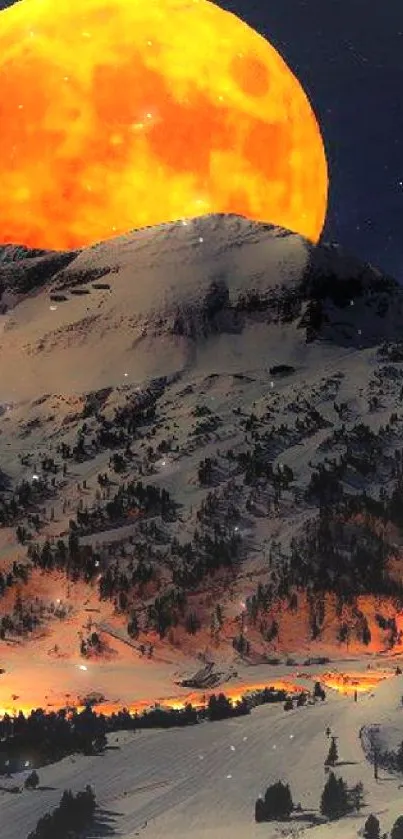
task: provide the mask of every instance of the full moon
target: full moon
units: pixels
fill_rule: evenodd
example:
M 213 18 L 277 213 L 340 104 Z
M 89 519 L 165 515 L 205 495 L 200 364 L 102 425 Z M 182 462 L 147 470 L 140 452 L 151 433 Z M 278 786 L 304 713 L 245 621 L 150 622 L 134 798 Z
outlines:
M 324 146 L 316 117 L 303 88 L 274 47 L 234 15 L 205 0 L 59 0 L 56 7 L 53 0 L 21 0 L 0 13 L 0 241 L 18 243 L 34 248 L 75 249 L 114 237 L 132 229 L 212 213 L 234 213 L 287 228 L 315 242 L 322 231 L 327 205 L 328 177 Z

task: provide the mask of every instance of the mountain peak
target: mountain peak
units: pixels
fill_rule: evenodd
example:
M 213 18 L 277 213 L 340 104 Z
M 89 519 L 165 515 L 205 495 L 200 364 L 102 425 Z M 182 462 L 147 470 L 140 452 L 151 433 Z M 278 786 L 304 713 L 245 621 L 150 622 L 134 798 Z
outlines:
M 0 345 L 0 361 L 3 369 L 11 369 L 10 359 L 27 372 L 25 387 L 55 388 L 55 370 L 50 361 L 59 358 L 59 369 L 65 369 L 74 389 L 92 390 L 112 385 L 121 366 L 131 368 L 137 379 L 180 372 L 193 363 L 220 339 L 228 363 L 241 371 L 254 341 L 263 347 L 279 341 L 280 329 L 287 323 L 299 328 L 298 341 L 325 340 L 338 346 L 365 347 L 401 332 L 401 292 L 395 281 L 349 255 L 339 247 L 327 244 L 313 245 L 298 234 L 236 215 L 212 214 L 132 231 L 75 252 L 30 251 L 17 245 L 4 246 L 0 255 L 0 283 L 4 341 Z M 102 347 L 108 365 L 86 364 L 88 353 Z M 67 373 L 74 363 L 75 373 Z

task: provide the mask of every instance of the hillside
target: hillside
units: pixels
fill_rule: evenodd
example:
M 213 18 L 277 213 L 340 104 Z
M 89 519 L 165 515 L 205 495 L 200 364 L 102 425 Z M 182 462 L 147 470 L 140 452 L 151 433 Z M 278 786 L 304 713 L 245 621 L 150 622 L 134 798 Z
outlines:
M 373 653 L 388 659 L 402 652 L 402 450 L 403 346 L 401 335 L 403 292 L 394 280 L 331 245 L 313 246 L 294 233 L 234 216 L 217 215 L 140 230 L 73 253 L 32 251 L 6 244 L 0 249 L 1 481 L 0 509 L 1 619 L 0 632 L 0 708 L 82 702 L 86 692 L 99 691 L 112 706 L 186 695 L 177 683 L 209 661 L 215 666 L 217 683 L 238 679 L 238 686 L 283 677 L 285 663 L 320 656 L 340 661 Z
M 100 829 L 90 836 L 118 836 L 129 839 L 139 836 L 145 839 L 233 839 L 277 839 L 282 836 L 316 839 L 356 839 L 371 811 L 378 816 L 383 834 L 402 813 L 401 776 L 380 769 L 378 781 L 374 779 L 372 766 L 361 746 L 359 732 L 373 722 L 387 728 L 391 721 L 398 725 L 401 712 L 398 707 L 403 690 L 402 677 L 397 677 L 372 695 L 364 697 L 357 703 L 330 692 L 326 701 L 285 712 L 282 705 L 268 705 L 257 708 L 248 716 L 216 723 L 201 723 L 181 730 L 125 732 L 109 737 L 109 747 L 103 755 L 67 757 L 58 764 L 39 769 L 40 788 L 35 792 L 24 790 L 19 796 L 0 790 L 3 839 L 22 839 L 33 829 L 39 817 L 56 806 L 64 789 L 82 790 L 88 782 L 93 785 L 100 807 Z M 325 731 L 328 724 L 337 738 L 339 759 L 334 772 L 351 786 L 361 781 L 365 789 L 362 811 L 328 823 L 319 814 L 319 801 L 327 775 L 323 763 L 329 749 Z M 254 802 L 268 786 L 279 779 L 289 782 L 294 802 L 302 807 L 290 820 L 258 824 L 254 823 Z M 3 782 L 4 787 L 21 785 L 27 771 Z

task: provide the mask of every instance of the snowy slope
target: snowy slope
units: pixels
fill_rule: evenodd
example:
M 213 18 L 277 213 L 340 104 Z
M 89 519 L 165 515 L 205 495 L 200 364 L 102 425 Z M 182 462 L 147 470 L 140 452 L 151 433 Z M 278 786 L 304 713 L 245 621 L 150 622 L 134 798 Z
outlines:
M 121 839 L 133 839 L 137 834 L 152 839 L 243 839 L 273 839 L 280 834 L 278 824 L 254 824 L 254 802 L 270 783 L 282 779 L 289 782 L 295 803 L 299 801 L 306 812 L 318 816 L 320 794 L 326 778 L 323 763 L 328 747 L 325 729 L 328 724 L 338 737 L 340 767 L 334 770 L 350 784 L 364 782 L 366 806 L 362 812 L 331 825 L 319 825 L 308 828 L 307 821 L 293 822 L 293 829 L 306 827 L 306 835 L 315 839 L 352 839 L 370 811 L 379 813 L 383 829 L 388 829 L 403 809 L 398 782 L 381 771 L 378 784 L 372 778 L 372 767 L 366 761 L 361 748 L 358 733 L 363 721 L 373 718 L 380 720 L 389 713 L 388 692 L 384 685 L 379 691 L 379 699 L 361 698 L 357 704 L 330 692 L 325 703 L 285 712 L 281 706 L 264 706 L 254 710 L 250 717 L 216 723 L 206 723 L 184 730 L 154 731 L 120 735 L 121 748 L 107 752 L 104 756 L 67 758 L 57 765 L 40 770 L 41 785 L 55 788 L 16 796 L 0 792 L 3 830 L 1 839 L 22 839 L 34 825 L 41 814 L 56 804 L 63 789 L 67 787 L 78 790 L 90 781 L 94 786 L 100 808 L 112 812 L 116 830 Z M 396 679 L 398 690 L 403 691 L 402 679 Z M 281 828 L 288 833 L 292 826 L 286 822 Z M 109 742 L 116 746 L 114 734 Z
M 13 400 L 60 390 L 61 377 L 68 380 L 71 388 L 76 392 L 99 388 L 122 380 L 123 372 L 127 370 L 131 378 L 139 381 L 184 370 L 192 358 L 193 348 L 173 327 L 178 314 L 197 323 L 200 306 L 212 282 L 224 283 L 228 289 L 230 305 L 242 290 L 292 282 L 300 277 L 308 261 L 309 245 L 299 236 L 282 232 L 268 225 L 260 225 L 235 216 L 214 216 L 137 231 L 83 250 L 76 255 L 63 255 L 70 265 L 55 272 L 50 284 L 43 256 L 43 285 L 0 319 L 0 364 L 3 371 L 2 390 Z M 24 273 L 30 260 L 26 258 L 18 262 L 7 263 L 0 280 L 8 289 L 3 300 L 9 300 L 17 270 Z M 82 296 L 73 296 L 65 287 L 78 285 L 87 292 Z M 67 299 L 63 302 L 50 300 L 50 292 L 65 292 Z M 17 383 L 10 371 L 17 366 L 22 370 Z M 94 288 L 92 282 L 110 283 L 110 288 Z M 100 341 L 103 354 L 99 358 Z
M 60 391 L 62 382 L 68 383 L 69 390 L 78 393 L 118 384 L 126 372 L 130 381 L 142 382 L 148 378 L 209 369 L 215 357 L 215 372 L 247 370 L 262 359 L 276 357 L 276 349 L 284 346 L 285 357 L 306 354 L 305 330 L 298 327 L 297 311 L 302 315 L 308 299 L 322 295 L 323 277 L 332 265 L 330 288 L 340 285 L 348 296 L 348 281 L 357 277 L 359 296 L 355 311 L 334 311 L 333 303 L 326 301 L 328 320 L 324 325 L 323 337 L 339 346 L 365 347 L 400 329 L 402 302 L 393 282 L 337 250 L 331 252 L 324 246 L 314 247 L 297 234 L 235 216 L 215 215 L 138 230 L 78 252 L 38 257 L 15 260 L 19 250 L 10 245 L 4 249 L 7 261 L 0 265 L 0 289 L 5 288 L 2 300 L 10 308 L 0 319 L 0 359 L 3 399 L 15 401 Z M 296 307 L 290 326 L 266 329 L 287 297 Z M 267 312 L 242 308 L 241 301 L 251 293 L 263 296 Z M 381 319 L 372 312 L 374 290 L 378 298 L 386 295 L 387 316 Z M 31 293 L 12 298 L 16 290 L 20 292 L 30 262 L 34 264 Z M 17 380 L 11 371 L 17 368 L 21 371 Z M 357 319 L 362 325 L 358 336 Z
M 267 552 L 274 538 L 289 543 L 316 511 L 303 497 L 313 466 L 338 451 L 333 436 L 344 425 L 348 436 L 364 420 L 386 447 L 379 474 L 368 476 L 374 493 L 389 482 L 394 448 L 402 449 L 401 360 L 388 365 L 380 350 L 383 340 L 401 337 L 402 292 L 394 282 L 329 245 L 314 247 L 293 233 L 233 216 L 213 216 L 137 231 L 71 254 L 21 253 L 17 245 L 0 248 L 0 370 L 0 423 L 1 467 L 12 485 L 29 480 L 44 456 L 54 457 L 59 466 L 54 497 L 41 502 L 43 521 L 39 540 L 64 538 L 79 504 L 95 504 L 99 472 L 111 473 L 114 487 L 135 476 L 167 489 L 181 505 L 177 522 L 164 525 L 164 538 L 192 539 L 201 506 L 209 490 L 197 478 L 200 459 L 212 456 L 221 462 L 217 491 L 225 495 L 232 468 L 225 449 L 238 452 L 255 444 L 243 421 L 254 413 L 262 439 L 268 434 L 267 456 L 274 465 L 291 466 L 295 479 L 276 509 L 270 489 L 244 485 L 236 498 L 246 547 L 244 564 L 230 584 L 226 578 L 203 581 L 192 601 L 205 609 L 203 630 L 192 638 L 183 631 L 176 646 L 158 641 L 154 661 L 141 660 L 136 650 L 116 641 L 116 635 L 126 632 L 127 616 L 113 614 L 113 603 L 100 604 L 99 624 L 114 625 L 114 660 L 90 662 L 86 675 L 78 671 L 79 651 L 77 636 L 89 618 L 82 603 L 95 605 L 96 589 L 79 584 L 67 594 L 61 575 L 33 576 L 23 598 L 38 596 L 46 603 L 69 596 L 74 614 L 62 625 L 49 621 L 41 636 L 16 645 L 0 642 L 1 665 L 7 670 L 0 684 L 0 708 L 17 689 L 27 706 L 59 690 L 74 692 L 87 683 L 114 699 L 170 697 L 179 666 L 195 673 L 195 654 L 201 650 L 227 663 L 235 657 L 231 639 L 239 629 L 240 601 L 269 579 Z M 368 791 L 368 810 L 382 811 L 382 829 L 388 829 L 401 808 L 397 780 L 374 783 L 357 735 L 362 725 L 381 721 L 399 727 L 399 681 L 392 697 L 390 682 L 359 704 L 329 693 L 328 703 L 287 713 L 276 707 L 258 708 L 250 718 L 179 731 L 143 732 L 102 757 L 69 759 L 40 771 L 42 784 L 54 788 L 16 796 L 0 791 L 0 809 L 6 828 L 0 839 L 24 839 L 42 813 L 58 802 L 62 789 L 94 782 L 100 806 L 115 812 L 118 836 L 131 839 L 139 832 L 150 839 L 237 839 L 278 836 L 278 826 L 253 824 L 253 802 L 268 783 L 281 777 L 290 781 L 295 800 L 316 811 L 324 781 L 325 728 L 329 721 L 339 735 L 340 755 L 348 763 L 339 769 L 348 782 L 363 780 Z M 76 444 L 88 392 L 105 389 L 100 409 L 107 417 L 145 391 L 148 380 L 166 376 L 153 427 L 132 439 L 133 457 L 121 475 L 110 471 L 111 448 L 91 448 L 98 420 L 93 411 L 86 419 L 88 460 L 69 461 L 67 476 L 61 477 L 60 443 Z M 283 610 L 279 644 L 283 659 L 292 654 L 300 661 L 312 653 L 341 657 L 344 653 L 329 622 L 313 646 L 306 609 L 294 616 Z M 310 839 L 352 839 L 365 819 L 363 814 L 332 826 L 314 826 L 305 832 Z M 83 537 L 89 545 L 136 541 L 139 525 L 130 521 L 108 532 L 103 527 Z M 14 527 L 0 529 L 1 567 L 26 558 L 26 547 L 18 544 Z M 213 648 L 209 631 L 210 612 L 220 601 L 227 617 L 220 648 Z M 374 652 L 385 643 L 373 618 L 377 604 L 369 603 Z M 213 431 L 197 432 L 200 409 L 217 420 Z M 167 454 L 146 459 L 150 441 L 156 450 L 168 436 L 173 443 Z M 249 636 L 257 652 L 274 652 L 253 629 Z M 363 476 L 350 470 L 346 480 L 352 490 L 364 487 Z M 308 335 L 315 306 L 323 318 L 314 335 Z M 308 417 L 314 407 L 324 420 L 317 428 Z M 257 679 L 256 671 L 244 665 L 242 679 Z M 50 649 L 56 642 L 62 647 L 60 659 L 51 658 Z M 393 412 L 400 415 L 387 435 L 384 430 Z M 289 365 L 289 376 L 277 375 L 278 365 Z M 401 536 L 395 532 L 398 573 Z M 15 589 L 1 604 L 11 610 Z M 384 602 L 381 611 L 389 616 L 393 605 Z M 269 672 L 263 658 L 261 679 Z M 357 643 L 350 654 L 363 655 Z M 377 409 L 368 408 L 375 395 Z

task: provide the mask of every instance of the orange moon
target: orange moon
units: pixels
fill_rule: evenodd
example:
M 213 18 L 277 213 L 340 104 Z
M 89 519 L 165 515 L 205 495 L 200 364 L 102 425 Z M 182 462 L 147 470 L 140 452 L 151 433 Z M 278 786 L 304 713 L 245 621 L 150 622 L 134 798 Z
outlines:
M 210 213 L 234 213 L 287 228 L 317 242 L 322 230 L 327 206 L 328 177 L 325 152 L 319 126 L 305 92 L 278 52 L 262 37 L 235 16 L 204 0 L 57 0 L 21 0 L 0 13 L 0 240 L 39 248 L 74 249 L 117 236 L 132 229 Z

